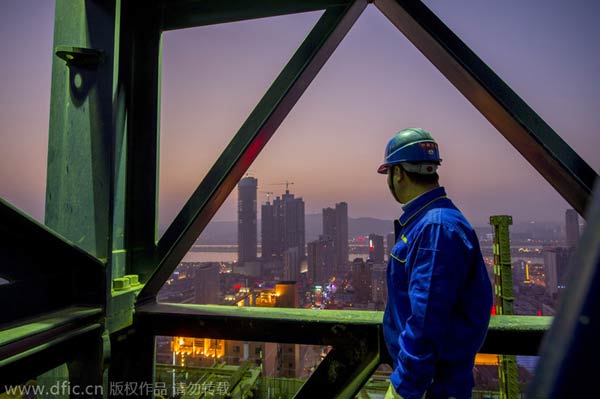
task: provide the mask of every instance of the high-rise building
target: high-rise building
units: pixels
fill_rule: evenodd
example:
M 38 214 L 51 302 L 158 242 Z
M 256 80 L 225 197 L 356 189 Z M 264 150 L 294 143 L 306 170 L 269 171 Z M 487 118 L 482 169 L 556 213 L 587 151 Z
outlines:
M 274 206 L 268 201 L 261 206 L 261 259 L 264 261 L 270 261 L 275 254 L 274 251 L 274 231 L 275 227 Z
M 372 301 L 372 296 L 373 292 L 372 285 L 373 264 L 370 260 L 366 262 L 361 258 L 356 258 L 352 264 L 352 285 L 354 289 L 354 302 L 365 304 Z
M 574 251 L 572 247 L 551 247 L 549 248 L 544 248 L 543 257 L 544 255 L 545 275 L 545 279 L 546 291 L 551 295 L 557 295 L 562 289 L 566 288 L 568 273 L 569 260 Z
M 385 254 L 383 236 L 375 234 L 369 234 L 369 259 L 374 263 L 384 263 L 384 252 Z
M 345 272 L 347 268 L 349 252 L 348 237 L 348 206 L 346 202 L 336 203 L 335 208 L 323 208 L 323 237 L 332 239 L 335 251 L 335 268 L 334 273 L 339 274 Z
M 300 272 L 301 260 L 299 252 L 299 248 L 296 246 L 285 250 L 283 256 L 283 278 L 286 280 L 295 281 L 299 280 L 300 276 Z
M 261 207 L 262 212 L 261 219 L 262 233 L 261 231 L 262 260 L 278 260 L 286 262 L 286 269 L 290 274 L 285 278 L 296 279 L 296 271 L 299 273 L 301 261 L 305 258 L 305 212 L 304 201 L 300 198 L 296 198 L 286 190 L 285 194 L 273 200 L 272 205 L 268 202 Z
M 294 281 L 282 281 L 275 284 L 275 289 L 277 296 L 276 307 L 281 308 L 298 308 L 299 302 L 297 283 Z
M 322 209 L 322 224 L 323 236 L 330 238 L 334 240 L 336 233 L 336 220 L 335 209 L 330 207 Z
M 276 366 L 278 373 L 281 377 L 294 378 L 298 377 L 301 371 L 298 366 L 300 365 L 300 346 L 296 344 L 278 344 L 277 353 L 278 354 L 277 359 Z M 295 281 L 282 281 L 276 284 L 275 288 L 277 295 L 277 300 L 276 307 L 281 308 L 295 308 L 299 307 L 298 289 Z
M 308 270 L 308 277 L 312 282 L 314 284 L 326 284 L 333 275 L 335 260 L 335 250 L 333 241 L 330 237 L 321 235 L 319 239 L 307 244 Z
M 348 262 L 349 257 L 348 230 L 348 204 L 345 202 L 336 203 L 335 211 L 336 209 L 336 221 L 337 231 L 335 243 L 337 244 L 336 250 L 338 258 L 338 265 L 344 269 Z
M 391 252 L 395 244 L 395 234 L 393 233 L 388 233 L 386 237 L 386 256 L 389 258 Z
M 385 264 L 373 264 L 372 279 L 372 301 L 374 302 L 375 310 L 384 310 L 386 306 L 387 300 L 386 272 L 387 268 Z
M 195 294 L 194 303 L 199 304 L 220 304 L 221 302 L 219 276 L 219 263 L 201 263 L 194 267 L 194 288 Z
M 244 262 L 256 260 L 257 256 L 257 179 L 253 177 L 246 177 L 241 179 L 238 185 L 238 263 L 242 264 Z
M 573 209 L 567 209 L 565 214 L 566 234 L 566 245 L 569 247 L 575 247 L 578 241 L 580 236 L 579 223 L 579 218 L 577 212 Z
M 523 283 L 530 283 L 529 276 L 529 264 L 527 261 L 520 259 L 522 260 L 518 260 L 512 264 L 512 270 L 513 284 L 515 289 L 518 290 Z
M 281 200 L 275 199 L 280 204 L 276 207 L 280 212 L 279 224 L 283 227 L 279 230 L 282 231 L 282 252 L 291 248 L 297 247 L 300 258 L 304 258 L 305 254 L 305 205 L 302 198 L 296 198 L 286 190 L 286 193 L 282 195 Z

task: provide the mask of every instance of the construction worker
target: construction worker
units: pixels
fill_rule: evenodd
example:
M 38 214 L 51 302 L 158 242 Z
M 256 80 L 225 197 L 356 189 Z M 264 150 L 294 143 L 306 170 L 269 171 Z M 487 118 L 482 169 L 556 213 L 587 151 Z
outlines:
M 428 399 L 446 398 L 470 399 L 474 382 L 473 373 L 474 359 L 486 336 L 493 299 L 491 286 L 475 232 L 464 216 L 447 196 L 444 188 L 439 185 L 437 170 L 441 162 L 437 144 L 428 132 L 419 128 L 408 128 L 397 133 L 389 142 L 385 151 L 385 159 L 378 172 L 387 175 L 387 183 L 394 199 L 403 205 L 403 215 L 394 222 L 396 243 L 391 252 L 387 272 L 388 300 L 383 322 L 386 344 L 393 361 L 393 370 L 386 398 L 422 399 L 425 394 Z

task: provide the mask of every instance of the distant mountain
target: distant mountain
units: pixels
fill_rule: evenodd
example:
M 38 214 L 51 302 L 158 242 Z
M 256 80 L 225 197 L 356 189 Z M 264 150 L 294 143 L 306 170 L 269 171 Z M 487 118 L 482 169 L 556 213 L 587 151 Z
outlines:
M 208 245 L 237 245 L 237 222 L 225 221 L 214 221 L 209 223 L 196 242 L 197 244 Z M 166 227 L 162 226 L 159 231 L 161 235 L 166 229 Z
M 361 217 L 356 219 L 352 218 L 349 219 L 349 234 L 350 238 L 353 238 L 370 234 L 372 233 L 384 236 L 384 240 L 387 234 L 394 232 L 393 220 L 385 220 L 368 217 Z
M 223 221 L 221 222 L 211 222 L 206 228 L 199 238 L 197 243 L 206 245 L 225 244 L 233 245 L 237 244 L 237 222 L 233 221 Z M 384 220 L 367 217 L 361 217 L 357 218 L 349 218 L 349 239 L 355 238 L 373 233 L 384 236 L 388 233 L 393 231 L 393 222 L 390 220 Z M 305 216 L 306 243 L 316 240 L 322 232 L 322 214 L 310 214 Z M 258 234 L 260 242 L 260 222 L 258 222 L 259 228 Z
M 370 234 L 377 234 L 385 237 L 388 233 L 393 232 L 393 221 L 389 220 L 385 220 L 368 217 L 363 217 L 355 218 L 349 217 L 349 239 L 356 238 L 360 236 L 364 236 Z M 305 215 L 306 243 L 317 239 L 322 232 L 322 214 Z
M 227 245 L 237 245 L 237 221 L 222 221 L 220 222 L 211 222 L 199 238 L 197 244 L 212 245 L 218 244 Z M 560 229 L 562 227 L 557 223 L 539 223 L 517 223 L 511 227 L 511 239 L 518 239 L 522 236 L 527 238 L 546 239 L 558 239 L 562 233 Z M 393 221 L 379 219 L 368 217 L 360 217 L 356 218 L 349 218 L 349 239 L 356 238 L 360 236 L 365 236 L 372 233 L 384 236 L 393 231 Z M 317 214 L 309 214 L 305 216 L 306 242 L 315 241 L 322 232 L 322 213 Z M 492 233 L 492 226 L 474 226 L 479 238 L 485 238 L 486 234 Z M 258 226 L 258 237 L 260 242 L 260 220 Z

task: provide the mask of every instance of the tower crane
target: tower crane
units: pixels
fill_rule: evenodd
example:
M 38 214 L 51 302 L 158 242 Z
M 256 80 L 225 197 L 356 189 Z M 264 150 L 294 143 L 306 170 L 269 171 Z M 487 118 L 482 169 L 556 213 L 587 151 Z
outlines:
M 266 194 L 267 199 L 267 203 L 271 202 L 270 201 L 270 196 L 274 193 L 270 191 L 260 191 L 260 193 Z
M 295 184 L 293 183 L 295 182 L 291 182 L 287 180 L 285 182 L 279 183 L 273 183 L 268 185 L 285 185 L 286 187 L 286 193 L 290 192 L 289 191 L 288 189 L 289 185 Z

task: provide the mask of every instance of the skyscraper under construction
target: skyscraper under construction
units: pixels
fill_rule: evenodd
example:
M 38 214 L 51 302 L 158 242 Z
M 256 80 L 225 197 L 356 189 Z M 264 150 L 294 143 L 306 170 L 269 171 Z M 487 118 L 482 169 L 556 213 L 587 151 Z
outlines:
M 335 208 L 323 208 L 323 237 L 329 237 L 333 242 L 335 253 L 335 268 L 334 273 L 344 272 L 347 268 L 349 252 L 348 239 L 348 206 L 346 202 L 336 203 Z
M 261 233 L 262 257 L 263 261 L 276 260 L 283 260 L 287 279 L 294 279 L 298 277 L 300 270 L 300 263 L 305 256 L 305 210 L 303 198 L 297 198 L 287 190 L 282 196 L 274 199 L 272 204 L 268 202 L 261 206 Z
M 238 185 L 238 261 L 240 264 L 247 261 L 254 261 L 257 257 L 257 179 L 253 177 L 246 177 L 241 179 Z

